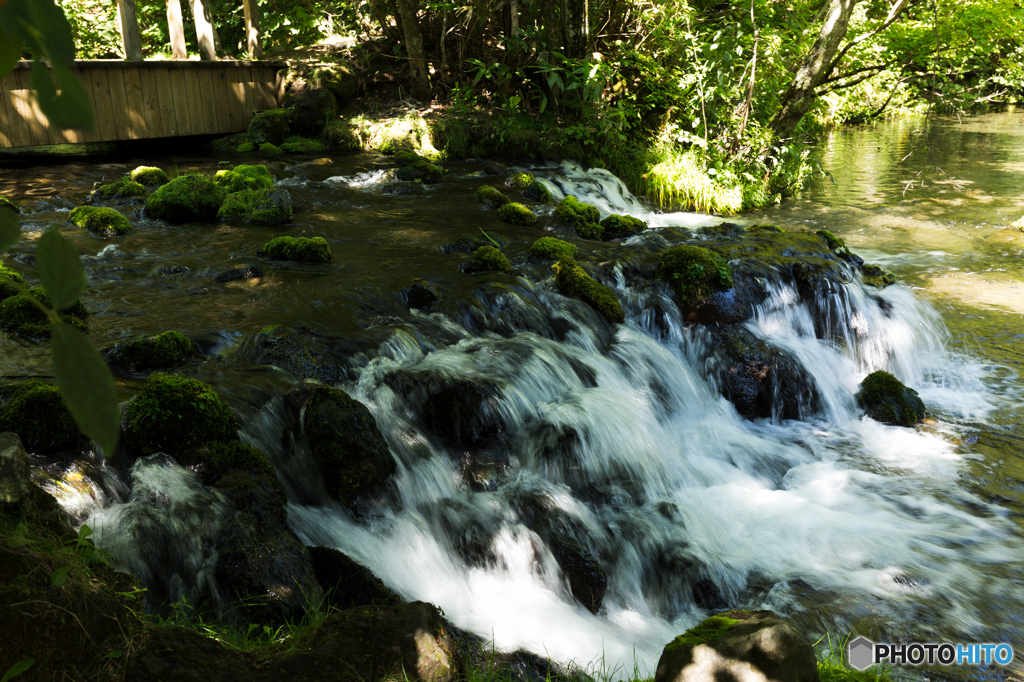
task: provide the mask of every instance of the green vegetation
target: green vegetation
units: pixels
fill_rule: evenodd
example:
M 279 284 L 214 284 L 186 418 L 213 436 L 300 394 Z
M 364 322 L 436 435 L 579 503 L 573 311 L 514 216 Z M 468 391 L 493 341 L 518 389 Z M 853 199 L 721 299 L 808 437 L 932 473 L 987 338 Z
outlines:
M 127 218 L 115 209 L 105 207 L 79 206 L 69 212 L 68 217 L 69 221 L 92 232 L 96 232 L 105 237 L 123 236 L 132 232 L 131 226 Z
M 865 410 L 868 416 L 877 421 L 898 426 L 912 426 L 922 420 L 926 414 L 926 407 L 915 390 L 906 386 L 890 373 L 879 370 L 870 374 L 863 380 L 855 397 L 858 406 Z
M 434 184 L 443 181 L 444 177 L 444 170 L 440 167 L 425 160 L 420 160 L 408 165 L 404 166 L 398 170 L 396 177 L 401 180 L 408 181 L 420 181 L 426 184 Z
M 218 218 L 225 220 L 244 220 L 249 223 L 269 225 L 286 222 L 292 218 L 292 208 L 290 198 L 284 190 L 277 190 L 262 189 L 235 192 L 228 195 L 218 212 Z
M 525 189 L 535 182 L 535 178 L 533 174 L 526 171 L 512 174 L 507 180 L 507 184 L 511 187 L 519 189 Z
M 551 201 L 551 194 L 547 187 L 538 181 L 534 180 L 527 185 L 523 192 L 523 196 L 533 201 L 540 203 L 547 203 Z
M 885 271 L 877 265 L 865 264 L 862 268 L 863 281 L 867 284 L 875 287 L 881 289 L 896 283 L 896 277 L 892 274 Z
M 156 190 L 146 201 L 146 212 L 151 218 L 161 219 L 173 224 L 214 219 L 226 196 L 226 191 L 210 178 L 196 174 L 188 174 L 176 178 Z
M 265 156 L 278 156 L 284 153 L 281 148 L 269 142 L 265 142 L 259 146 L 259 153 Z
M 19 273 L 8 267 L 0 263 L 0 300 L 8 298 L 17 294 L 27 287 L 25 280 Z
M 147 187 L 154 188 L 161 186 L 170 181 L 165 171 L 157 167 L 147 166 L 139 166 L 130 172 L 130 178 L 135 182 Z
M 555 272 L 555 281 L 559 289 L 564 295 L 579 298 L 597 311 L 610 323 L 623 323 L 625 319 L 620 303 L 611 289 L 599 283 L 587 274 L 584 269 L 571 260 L 561 260 L 552 266 Z
M 327 150 L 327 145 L 319 140 L 296 136 L 291 136 L 284 141 L 279 147 L 283 152 L 292 154 L 311 153 L 319 153 Z
M 497 211 L 497 216 L 499 220 L 513 225 L 528 226 L 534 225 L 538 220 L 536 215 L 530 209 L 519 203 L 515 202 L 510 202 L 500 206 Z
M 232 193 L 250 190 L 268 189 L 274 186 L 273 178 L 266 166 L 259 164 L 257 165 L 240 165 L 230 170 L 219 170 L 214 176 L 214 181 L 228 192 Z
M 598 240 L 602 238 L 603 231 L 599 223 L 600 213 L 595 206 L 580 202 L 573 195 L 568 195 L 556 205 L 554 216 L 556 223 L 573 228 L 578 235 L 586 239 Z
M 12 201 L 6 197 L 0 194 L 0 207 L 5 207 L 12 210 L 16 213 L 20 213 L 19 207 Z
M 277 482 L 275 469 L 262 451 L 238 440 L 214 441 L 205 443 L 196 448 L 185 451 L 176 458 L 179 463 L 200 472 L 204 481 L 213 482 L 229 471 L 244 470 L 256 476 L 267 476 L 270 481 Z
M 253 144 L 263 150 L 263 145 L 268 144 L 275 146 L 284 142 L 289 136 L 290 128 L 289 126 L 291 115 L 287 109 L 279 108 L 260 112 L 254 115 L 249 124 L 247 132 Z
M 501 191 L 494 187 L 489 185 L 481 185 L 475 192 L 476 200 L 491 208 L 496 208 L 509 203 L 510 199 L 504 195 Z
M 44 309 L 52 307 L 42 287 L 36 287 L 0 301 L 0 329 L 25 337 L 38 340 L 49 338 L 51 334 L 51 321 Z M 81 331 L 86 331 L 85 319 L 88 314 L 79 300 L 72 305 L 57 312 L 59 320 Z
M 731 269 L 722 257 L 707 249 L 698 246 L 682 245 L 667 250 L 661 255 L 656 271 L 656 276 L 672 285 L 682 305 L 689 306 L 717 291 L 725 291 L 733 286 Z
M 578 250 L 576 246 L 568 242 L 556 238 L 548 237 L 542 237 L 535 242 L 531 247 L 531 252 L 539 257 L 554 260 L 573 260 L 577 257 Z
M 472 259 L 472 263 L 475 269 L 483 271 L 496 271 L 508 274 L 514 274 L 513 268 L 507 257 L 497 248 L 493 246 L 482 246 L 473 253 Z
M 641 232 L 647 228 L 647 223 L 640 219 L 629 216 L 625 216 L 613 214 L 600 221 L 601 233 L 601 239 L 608 240 L 632 236 Z
M 127 176 L 123 176 L 114 182 L 109 184 L 103 185 L 96 190 L 96 194 L 102 199 L 106 201 L 122 200 L 143 197 L 148 194 L 147 189 L 140 183 Z
M 16 433 L 30 452 L 76 451 L 84 449 L 88 444 L 88 439 L 82 434 L 61 397 L 57 387 L 38 379 L 31 379 L 15 385 L 0 387 L 0 432 L 10 431 Z
M 731 626 L 741 622 L 741 620 L 721 615 L 709 617 L 697 625 L 678 636 L 665 646 L 665 650 L 671 650 L 686 645 L 700 645 L 724 635 Z
M 320 237 L 307 238 L 303 237 L 294 237 L 282 236 L 269 241 L 260 248 L 257 255 L 273 259 L 315 263 L 322 263 L 329 262 L 332 258 L 330 246 L 324 238 Z
M 188 337 L 177 331 L 166 331 L 160 334 L 131 338 L 117 343 L 104 351 L 108 363 L 112 369 L 118 373 L 131 373 L 155 369 L 165 369 L 179 366 L 198 353 L 196 346 Z

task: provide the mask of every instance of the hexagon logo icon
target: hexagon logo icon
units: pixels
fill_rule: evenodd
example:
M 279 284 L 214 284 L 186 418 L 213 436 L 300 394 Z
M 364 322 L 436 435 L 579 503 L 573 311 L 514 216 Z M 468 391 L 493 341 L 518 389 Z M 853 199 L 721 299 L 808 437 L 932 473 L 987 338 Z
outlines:
M 853 668 L 859 671 L 863 671 L 873 664 L 874 643 L 866 638 L 861 636 L 849 642 L 848 647 L 848 664 Z

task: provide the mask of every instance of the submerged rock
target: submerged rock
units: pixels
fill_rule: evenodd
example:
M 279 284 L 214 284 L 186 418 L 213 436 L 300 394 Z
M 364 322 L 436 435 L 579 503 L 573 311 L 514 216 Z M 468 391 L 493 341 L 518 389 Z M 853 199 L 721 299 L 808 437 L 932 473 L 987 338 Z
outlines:
M 438 291 L 436 286 L 430 282 L 418 278 L 415 282 L 402 291 L 402 297 L 407 307 L 411 309 L 418 309 L 426 307 L 435 302 L 439 299 Z
M 250 263 L 244 266 L 223 271 L 217 274 L 213 280 L 220 283 L 260 278 L 264 276 L 264 271 L 259 265 Z
M 30 452 L 76 452 L 85 449 L 90 441 L 79 429 L 74 419 L 62 399 L 58 387 L 38 379 L 30 379 L 17 384 L 0 387 L 0 432 L 15 433 Z
M 925 405 L 915 390 L 906 386 L 894 376 L 886 371 L 879 370 L 870 374 L 863 380 L 855 397 L 858 406 L 865 410 L 868 416 L 877 421 L 896 426 L 912 426 L 922 420 L 926 415 Z
M 130 223 L 126 217 L 115 209 L 104 207 L 80 206 L 69 212 L 68 217 L 69 222 L 93 232 L 98 233 L 105 237 L 123 236 L 133 232 Z
M 168 331 L 155 335 L 135 337 L 121 341 L 101 351 L 114 373 L 121 374 L 157 369 L 165 369 L 180 366 L 199 352 L 193 341 L 179 331 Z
M 210 178 L 195 174 L 191 174 L 178 177 L 157 189 L 146 201 L 146 212 L 150 217 L 163 220 L 173 224 L 194 221 L 214 219 L 227 193 Z

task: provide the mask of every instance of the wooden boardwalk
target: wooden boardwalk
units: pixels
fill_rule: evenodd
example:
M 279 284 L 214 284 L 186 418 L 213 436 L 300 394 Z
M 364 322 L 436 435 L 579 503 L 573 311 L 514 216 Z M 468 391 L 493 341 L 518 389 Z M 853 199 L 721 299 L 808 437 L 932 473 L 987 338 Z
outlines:
M 30 86 L 30 62 L 22 60 L 12 72 L 0 79 L 0 149 L 69 143 L 74 144 L 212 134 L 226 134 L 245 131 L 254 112 L 276 107 L 280 101 L 282 84 L 277 72 L 285 65 L 271 62 L 213 61 L 167 61 L 133 62 L 114 60 L 84 60 L 75 62 L 74 72 L 82 82 L 92 101 L 96 120 L 95 130 L 85 133 L 51 127 L 35 101 Z

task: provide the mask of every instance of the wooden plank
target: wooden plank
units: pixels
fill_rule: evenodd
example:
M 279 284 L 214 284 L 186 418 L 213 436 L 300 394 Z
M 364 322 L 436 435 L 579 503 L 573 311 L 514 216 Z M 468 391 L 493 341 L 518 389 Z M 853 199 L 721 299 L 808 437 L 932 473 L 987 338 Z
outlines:
M 241 80 L 241 69 L 237 68 L 226 69 L 229 91 L 226 96 L 231 124 L 230 131 L 239 132 L 246 130 L 248 120 L 245 109 L 245 97 L 244 84 Z
M 115 121 L 113 99 L 111 95 L 110 74 L 111 70 L 105 69 L 90 70 L 95 103 L 96 131 L 99 141 L 110 141 L 119 139 L 117 133 Z
M 217 116 L 216 98 L 214 89 L 213 74 L 223 70 L 212 66 L 208 67 L 204 66 L 196 69 L 199 83 L 200 97 L 203 113 L 203 127 L 201 132 L 206 135 L 221 132 Z
M 232 127 L 230 111 L 232 93 L 228 74 L 233 68 L 220 67 L 211 71 L 211 86 L 215 94 L 213 98 L 215 109 L 217 132 L 222 133 L 236 132 Z
M 132 121 L 130 115 L 124 76 L 125 69 L 112 69 L 107 72 L 111 96 L 112 113 L 116 138 L 111 139 L 123 140 L 132 139 L 131 134 Z
M 258 69 L 259 77 L 259 91 L 262 97 L 262 109 L 271 109 L 276 107 L 276 101 L 274 83 L 274 69 L 263 66 Z
M 17 120 L 15 129 L 19 134 L 19 143 L 15 146 L 34 146 L 45 143 L 39 141 L 39 127 L 34 125 L 32 108 L 30 103 L 31 91 L 29 86 L 30 76 L 28 69 L 14 69 L 14 87 L 11 93 Z
M 22 75 L 22 83 L 25 87 L 28 94 L 27 100 L 30 112 L 29 124 L 34 136 L 36 144 L 43 145 L 59 144 L 63 142 L 63 129 L 52 126 L 40 107 L 36 90 L 31 83 L 31 71 L 25 71 Z
M 197 68 L 184 70 L 186 87 L 187 97 L 191 121 L 191 135 L 203 134 L 206 126 L 204 119 L 204 115 L 198 69 Z
M 98 125 L 99 127 L 97 109 L 95 103 L 95 95 L 91 77 L 91 69 L 87 68 L 76 68 L 72 71 L 82 84 L 93 112 L 94 122 L 94 126 L 92 131 L 86 131 L 66 132 L 66 139 L 70 142 L 82 144 L 99 140 Z
M 13 132 L 11 118 L 8 112 L 7 103 L 7 98 L 4 94 L 9 88 L 13 79 L 9 75 L 4 77 L 0 78 L 0 147 L 5 148 L 13 147 Z
M 243 84 L 245 97 L 244 113 L 246 125 L 251 118 L 253 113 L 256 109 L 255 96 L 253 82 L 253 75 L 254 69 L 251 67 L 243 67 L 240 71 L 240 80 Z
M 159 93 L 156 85 L 155 76 L 156 69 L 148 68 L 140 68 L 137 72 L 139 79 L 139 85 L 142 102 L 142 114 L 145 124 L 143 138 L 153 138 L 163 136 L 162 130 L 163 126 L 159 101 Z
M 173 96 L 172 81 L 169 68 L 159 67 L 149 71 L 152 75 L 158 95 L 160 114 L 160 120 L 159 137 L 172 137 L 178 135 L 178 126 L 175 111 Z
M 176 136 L 184 136 L 191 135 L 192 128 L 190 110 L 187 99 L 187 94 L 185 76 L 186 71 L 182 69 L 169 69 L 174 111 L 177 129 Z
M 151 137 L 147 130 L 150 117 L 148 108 L 145 101 L 140 72 L 147 70 L 144 68 L 127 68 L 122 70 L 124 81 L 124 86 L 127 98 L 127 113 L 129 120 L 129 139 L 137 139 Z

